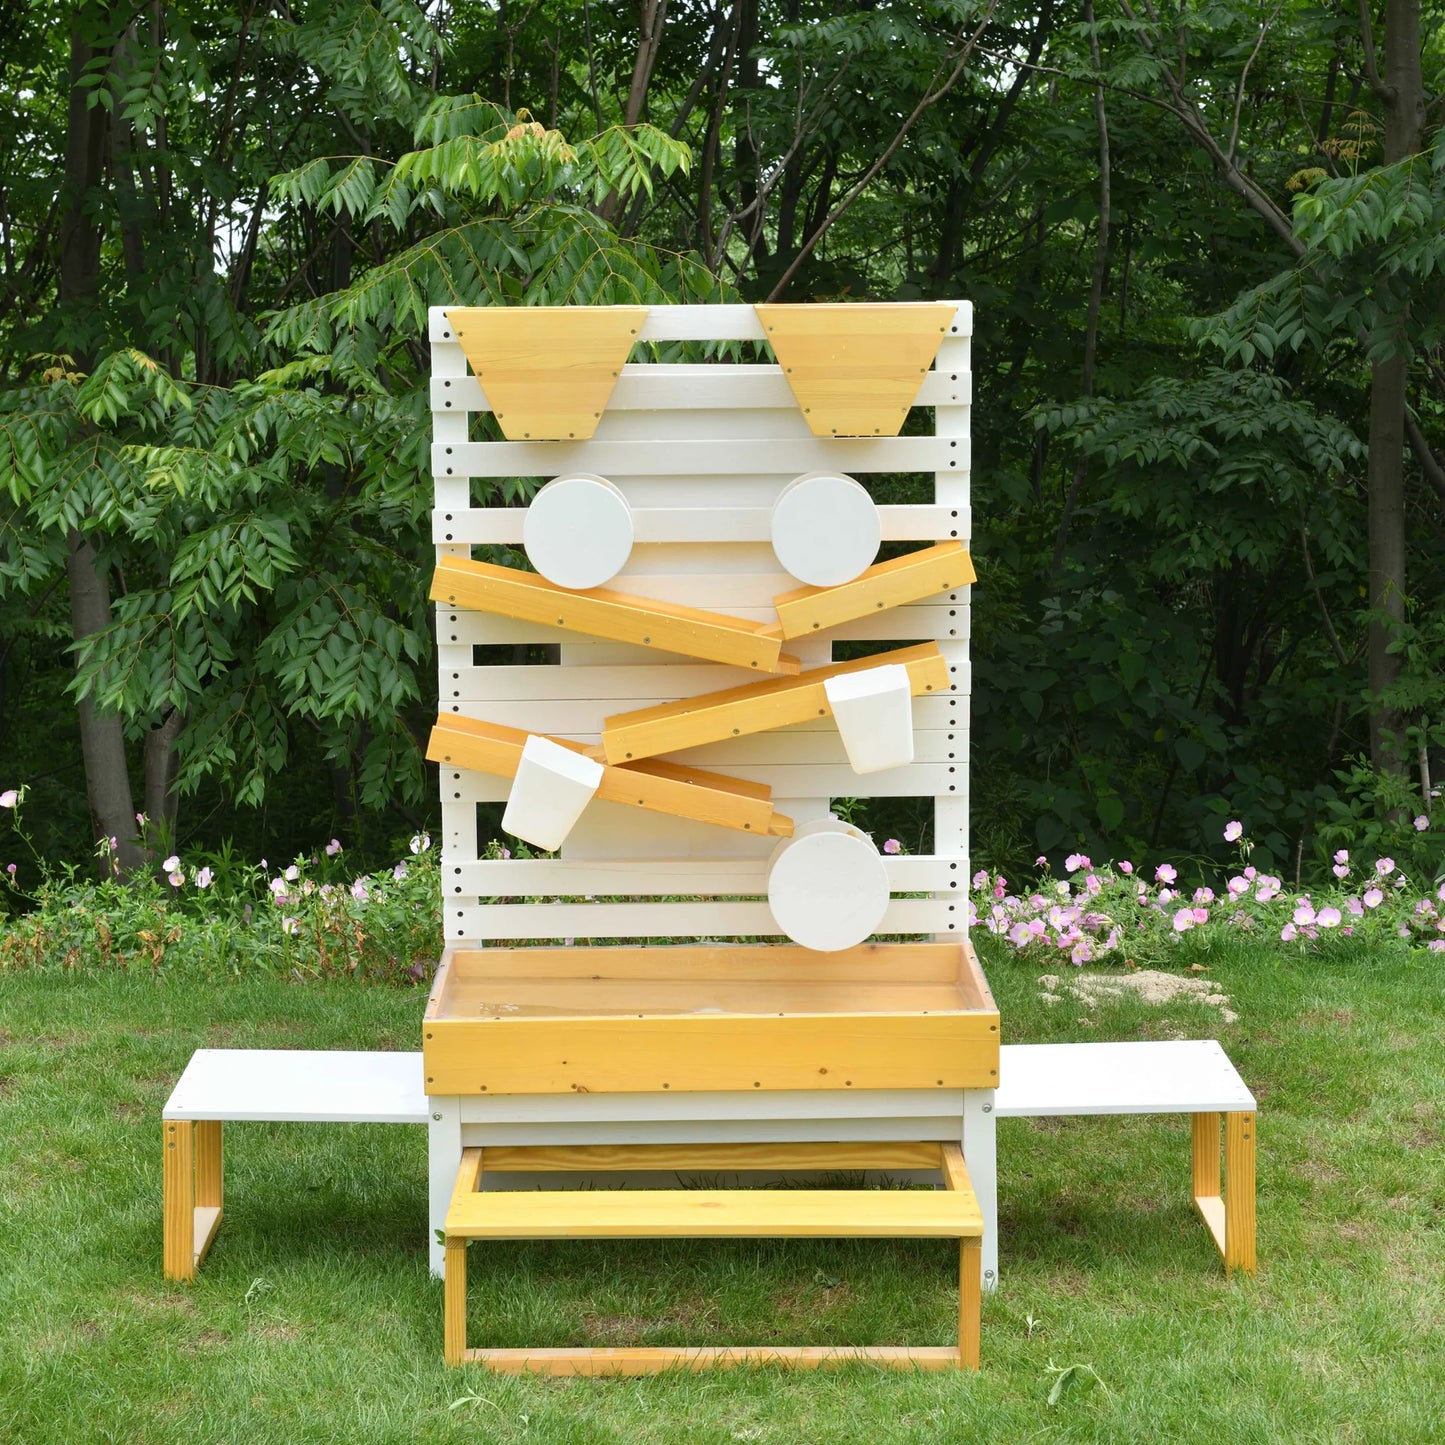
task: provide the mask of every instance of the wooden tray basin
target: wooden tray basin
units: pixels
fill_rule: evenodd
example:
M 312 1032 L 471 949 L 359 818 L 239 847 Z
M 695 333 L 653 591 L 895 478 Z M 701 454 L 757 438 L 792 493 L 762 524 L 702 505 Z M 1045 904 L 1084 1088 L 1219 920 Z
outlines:
M 435 980 L 424 1020 L 423 1058 L 429 1095 L 829 1089 L 993 1088 L 998 1083 L 999 1015 L 971 946 L 954 943 L 870 944 L 835 954 L 771 945 L 447 949 Z

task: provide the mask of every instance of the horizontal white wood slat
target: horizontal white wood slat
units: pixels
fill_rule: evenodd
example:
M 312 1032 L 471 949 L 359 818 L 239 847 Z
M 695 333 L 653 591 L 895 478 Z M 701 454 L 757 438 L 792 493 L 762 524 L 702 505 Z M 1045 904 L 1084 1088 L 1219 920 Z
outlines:
M 739 763 L 717 768 L 732 777 L 761 784 L 772 789 L 774 796 L 829 798 L 924 797 L 957 788 L 963 777 L 962 764 L 915 764 L 860 776 L 845 764 L 816 766 L 751 763 Z M 454 801 L 503 802 L 510 796 L 511 780 L 480 773 L 462 772 L 458 780 L 444 784 L 443 797 Z M 694 761 L 693 752 L 668 755 L 673 759 L 690 764 Z
M 770 409 L 795 412 L 798 405 L 779 366 L 772 364 L 675 364 L 627 363 L 608 403 L 607 414 L 624 411 Z M 430 385 L 431 410 L 444 416 L 457 412 L 490 412 L 492 408 L 478 379 L 467 374 L 460 347 L 455 347 L 463 367 L 452 377 L 435 376 Z M 970 372 L 952 373 L 934 369 L 924 379 L 914 403 L 918 406 L 967 405 L 972 401 L 972 377 Z
M 585 861 L 559 858 L 470 861 L 443 856 L 442 883 L 444 900 L 457 894 L 493 897 L 528 895 L 570 896 L 669 897 L 679 895 L 722 896 L 754 896 L 766 893 L 767 859 L 705 858 L 660 861 L 656 859 Z M 967 890 L 967 880 L 959 861 L 928 856 L 885 856 L 890 891 L 897 893 Z
M 721 305 L 652 305 L 639 332 L 639 342 L 686 340 L 764 340 L 764 331 L 753 307 L 745 304 Z M 433 343 L 451 342 L 453 337 L 444 306 L 429 309 L 429 338 Z M 972 332 L 973 313 L 972 302 L 960 301 L 950 331 L 953 336 L 965 336 Z
M 846 472 L 918 472 L 969 467 L 969 439 L 941 439 L 930 436 L 743 440 L 723 437 L 685 441 L 507 441 L 484 443 L 432 444 L 433 477 L 470 477 L 477 478 L 554 476 L 571 469 L 611 476 L 618 473 L 646 476 L 706 476 L 745 470 L 799 474 L 836 468 Z
M 635 545 L 666 543 L 770 542 L 772 511 L 762 507 L 696 507 L 634 508 Z M 470 509 L 462 512 L 434 511 L 431 532 L 435 543 L 464 543 L 472 545 L 521 545 L 527 509 L 522 507 Z M 955 508 L 919 505 L 884 505 L 877 508 L 883 541 L 942 541 L 957 538 L 964 523 Z
M 606 1123 L 666 1127 L 708 1122 L 725 1131 L 737 1122 L 774 1121 L 781 1125 L 796 1124 L 802 1131 L 845 1129 L 855 1126 L 886 1127 L 896 1119 L 902 1132 L 823 1133 L 807 1132 L 778 1137 L 837 1139 L 882 1138 L 907 1141 L 932 1137 L 959 1138 L 963 1106 L 963 1090 L 939 1088 L 930 1090 L 752 1091 L 661 1092 L 474 1095 L 462 1100 L 461 1117 L 465 1124 L 602 1125 Z M 957 1121 L 951 1133 L 942 1135 L 906 1133 L 908 1120 Z M 747 1137 L 722 1132 L 718 1134 L 676 1135 L 660 1142 Z M 632 1142 L 624 1139 L 600 1139 L 596 1142 Z M 584 1142 L 590 1137 L 583 1135 L 573 1141 Z
M 544 903 L 459 905 L 443 901 L 445 931 L 447 939 L 517 939 L 540 940 L 563 938 L 781 937 L 782 933 L 766 902 L 709 901 L 700 902 Z M 962 926 L 962 907 L 930 899 L 892 899 L 876 935 L 945 934 Z

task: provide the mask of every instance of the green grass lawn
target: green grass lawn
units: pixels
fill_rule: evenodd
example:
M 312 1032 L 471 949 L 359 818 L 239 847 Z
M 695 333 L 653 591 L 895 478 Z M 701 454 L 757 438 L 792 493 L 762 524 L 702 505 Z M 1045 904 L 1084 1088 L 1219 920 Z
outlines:
M 1203 1005 L 1044 1005 L 1031 968 L 1001 961 L 989 970 L 1011 1041 L 1217 1035 L 1259 1098 L 1259 1278 L 1228 1281 L 1189 1201 L 1188 1120 L 1167 1117 L 1000 1122 L 1002 1289 L 985 1301 L 981 1374 L 898 1375 L 861 1367 L 799 1375 L 768 1368 L 626 1381 L 503 1379 L 442 1366 L 442 1287 L 426 1273 L 424 1131 L 411 1127 L 228 1125 L 226 1222 L 193 1287 L 160 1279 L 160 1107 L 193 1048 L 202 1046 L 415 1048 L 423 996 L 348 984 L 204 984 L 124 978 L 0 977 L 0 1442 L 578 1441 L 657 1442 L 1106 1441 L 1424 1441 L 1445 1438 L 1445 974 L 1424 955 L 1341 953 L 1323 964 L 1244 947 L 1206 960 L 1241 1016 L 1229 1026 Z M 956 1248 L 949 1241 L 474 1244 L 471 1257 L 471 1339 L 476 1344 L 949 1343 L 955 1324 Z M 1073 1386 L 1050 1408 L 1051 1369 L 1088 1364 L 1102 1383 Z

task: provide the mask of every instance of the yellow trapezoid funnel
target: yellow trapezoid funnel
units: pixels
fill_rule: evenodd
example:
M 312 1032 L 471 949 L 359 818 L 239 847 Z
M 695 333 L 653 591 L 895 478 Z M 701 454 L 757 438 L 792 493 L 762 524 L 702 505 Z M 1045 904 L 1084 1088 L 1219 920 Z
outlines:
M 449 307 L 445 313 L 508 441 L 591 439 L 647 314 L 647 307 L 495 307 Z
M 957 309 L 948 303 L 845 303 L 841 304 L 758 304 L 754 308 L 797 402 L 814 436 L 897 436 Z

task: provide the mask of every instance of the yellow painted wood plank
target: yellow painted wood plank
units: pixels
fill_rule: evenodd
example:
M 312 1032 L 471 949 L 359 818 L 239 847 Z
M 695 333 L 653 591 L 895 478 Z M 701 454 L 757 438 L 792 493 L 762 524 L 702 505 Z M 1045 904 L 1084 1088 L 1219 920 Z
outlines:
M 846 303 L 814 305 L 760 304 L 754 308 L 807 424 L 815 436 L 897 436 L 957 310 L 946 303 Z
M 455 1239 L 828 1237 L 849 1238 L 924 1237 L 965 1237 L 981 1235 L 984 1223 L 976 1204 L 948 1191 L 918 1190 L 711 1189 L 629 1190 L 573 1190 L 557 1191 L 495 1191 L 453 1200 L 444 1224 L 448 1243 Z
M 1221 1192 L 1220 1155 L 1220 1117 L 1216 1111 L 1192 1114 L 1191 1131 L 1192 1192 L 1195 1197 L 1218 1197 Z
M 596 798 L 732 829 L 776 836 L 791 836 L 792 820 L 774 810 L 767 786 L 703 770 L 649 760 L 635 767 L 606 767 Z M 426 758 L 441 764 L 507 778 L 515 776 L 528 735 L 524 730 L 443 713 L 431 732 Z M 559 746 L 581 753 L 588 751 L 582 743 L 552 737 Z
M 959 1361 L 962 1367 L 975 1370 L 980 1367 L 981 1337 L 981 1237 L 971 1237 L 960 1240 L 959 1313 L 959 1328 L 958 1347 Z
M 782 635 L 778 625 L 744 621 L 724 614 L 667 603 L 601 588 L 570 592 L 533 573 L 446 555 L 438 560 L 429 595 L 434 601 L 657 650 L 782 675 L 796 675 L 801 668 L 797 658 L 781 652 Z
M 481 386 L 505 436 L 512 441 L 547 439 L 591 439 L 647 314 L 647 307 L 499 307 L 449 308 L 445 315 Z
M 948 541 L 870 567 L 851 582 L 831 587 L 805 587 L 777 596 L 774 601 L 785 640 L 833 627 L 876 612 L 911 603 L 951 589 L 970 585 L 977 579 L 969 554 L 960 542 Z
M 165 1120 L 163 1124 L 163 1271 L 165 1279 L 189 1280 L 195 1277 L 194 1179 L 193 1125 L 191 1121 Z
M 704 1143 L 649 1145 L 554 1145 L 487 1146 L 483 1152 L 486 1173 L 533 1172 L 597 1172 L 638 1170 L 775 1171 L 857 1170 L 924 1170 L 940 1168 L 940 1145 L 936 1142 L 841 1141 L 835 1142 Z
M 832 713 L 823 684 L 828 678 L 891 664 L 907 666 L 914 695 L 947 692 L 949 685 L 948 666 L 935 642 L 811 670 L 799 677 L 772 679 L 608 717 L 604 723 L 600 746 L 590 754 L 614 765 L 786 726 Z
M 1256 1272 L 1256 1115 L 1251 1112 L 1230 1112 L 1225 1115 L 1224 1168 L 1224 1193 L 1225 1235 L 1224 1264 L 1227 1272 L 1238 1270 L 1251 1274 Z
M 195 1134 L 196 1203 L 198 1207 L 215 1207 L 218 1211 L 223 1202 L 222 1122 L 216 1120 L 196 1121 Z
M 466 1340 L 467 1261 L 465 1239 L 446 1238 L 444 1246 L 444 1357 L 448 1365 L 461 1365 L 467 1355 Z
M 954 1192 L 967 1195 L 972 1198 L 974 1194 L 973 1188 L 966 1166 L 961 1146 L 951 1143 L 943 1143 L 940 1150 L 940 1167 L 946 1188 Z
M 963 1013 L 759 1015 L 715 1014 L 587 1018 L 560 1013 L 554 1017 L 435 1018 L 423 1026 L 424 1087 L 432 1094 L 475 1094 L 918 1088 L 992 1088 L 998 1083 L 998 1015 Z
M 498 1375 L 534 1373 L 556 1376 L 644 1376 L 675 1371 L 696 1372 L 717 1368 L 774 1366 L 792 1369 L 836 1368 L 860 1362 L 903 1371 L 959 1369 L 960 1355 L 955 1347 L 875 1346 L 766 1346 L 693 1347 L 468 1349 L 465 1353 L 465 1363 L 479 1365 Z

